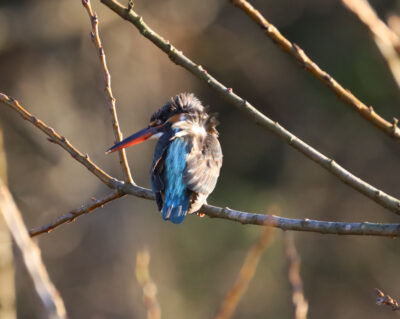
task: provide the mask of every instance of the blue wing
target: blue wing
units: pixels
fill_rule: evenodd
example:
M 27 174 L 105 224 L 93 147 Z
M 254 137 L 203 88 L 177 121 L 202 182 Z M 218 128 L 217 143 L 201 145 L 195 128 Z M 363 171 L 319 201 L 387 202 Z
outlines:
M 187 143 L 186 139 L 176 138 L 171 141 L 172 133 L 168 134 L 166 133 L 162 136 L 157 144 L 152 169 L 152 175 L 151 180 L 153 192 L 156 194 L 156 199 L 159 210 L 161 210 L 163 218 L 177 224 L 181 223 L 186 215 L 189 208 L 191 196 L 192 192 L 187 187 L 183 180 L 183 176 L 186 165 Z

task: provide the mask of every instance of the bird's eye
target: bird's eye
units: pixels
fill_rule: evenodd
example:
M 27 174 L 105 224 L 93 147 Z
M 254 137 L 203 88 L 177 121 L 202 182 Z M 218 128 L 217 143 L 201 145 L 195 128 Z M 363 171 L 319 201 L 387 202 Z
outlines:
M 162 120 L 158 119 L 155 120 L 151 122 L 150 122 L 149 126 L 152 127 L 161 125 L 163 122 Z

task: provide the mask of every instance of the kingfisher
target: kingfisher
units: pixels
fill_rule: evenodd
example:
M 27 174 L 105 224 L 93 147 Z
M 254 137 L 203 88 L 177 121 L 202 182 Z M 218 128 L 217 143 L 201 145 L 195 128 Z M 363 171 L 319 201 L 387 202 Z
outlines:
M 142 142 L 151 138 L 158 139 L 155 149 L 153 162 L 151 168 L 151 184 L 158 208 L 162 215 L 163 219 L 176 224 L 181 224 L 187 214 L 196 213 L 203 215 L 197 211 L 206 203 L 207 198 L 214 189 L 219 175 L 223 157 L 216 127 L 218 123 L 215 114 L 208 114 L 207 109 L 193 93 L 181 93 L 172 98 L 152 115 L 148 126 L 111 147 L 106 153 L 111 153 Z

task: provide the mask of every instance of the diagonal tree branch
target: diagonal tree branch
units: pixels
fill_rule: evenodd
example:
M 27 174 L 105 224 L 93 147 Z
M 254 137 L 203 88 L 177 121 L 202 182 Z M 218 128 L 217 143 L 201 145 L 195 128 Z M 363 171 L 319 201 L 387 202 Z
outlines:
M 255 9 L 252 5 L 245 0 L 231 0 L 233 4 L 243 11 L 255 22 L 260 26 L 268 37 L 284 51 L 299 62 L 301 66 L 329 88 L 341 99 L 345 102 L 371 123 L 389 136 L 400 140 L 400 130 L 397 126 L 397 122 L 396 121 L 392 124 L 377 114 L 371 106 L 367 106 L 362 102 L 348 90 L 343 87 L 332 77 L 326 72 L 320 69 L 318 65 L 310 59 L 300 47 L 292 43 L 281 34 L 277 28 L 266 20 L 259 11 Z
M 16 306 L 16 300 L 15 265 L 14 263 L 15 259 L 13 255 L 13 249 L 12 245 L 4 244 L 0 244 L 0 314 L 0 318 L 9 319 L 16 319 L 17 315 Z M 0 178 L 7 187 L 7 162 L 3 137 L 2 126 L 0 123 Z M 12 238 L 6 222 L 0 211 L 0 242 L 11 242 Z
M 400 201 L 369 184 L 352 174 L 335 162 L 307 144 L 277 123 L 273 121 L 258 110 L 248 102 L 239 96 L 233 93 L 232 89 L 228 88 L 206 72 L 202 66 L 196 64 L 187 57 L 145 24 L 142 18 L 130 8 L 125 7 L 114 0 L 100 0 L 107 6 L 123 18 L 130 22 L 139 30 L 141 34 L 147 38 L 168 55 L 171 60 L 178 65 L 182 66 L 198 78 L 206 82 L 212 88 L 218 92 L 234 106 L 245 113 L 249 117 L 257 124 L 278 136 L 304 155 L 318 164 L 337 177 L 345 183 L 380 205 L 397 214 L 400 214 Z M 394 127 L 396 134 L 399 133 L 398 127 Z M 372 114 L 374 111 L 367 110 Z
M 322 234 L 349 235 L 365 235 L 391 237 L 395 237 L 400 236 L 400 224 L 359 222 L 355 223 L 339 222 L 312 220 L 307 218 L 303 219 L 295 219 L 263 214 L 255 214 L 236 210 L 225 207 L 225 208 L 209 205 L 204 205 L 201 209 L 206 215 L 212 218 L 219 218 L 250 225 L 268 226 L 287 230 L 310 232 L 314 232 Z M 120 183 L 117 188 L 120 194 L 128 194 L 145 199 L 154 200 L 154 195 L 151 190 L 138 186 L 126 183 Z M 49 224 L 31 231 L 33 236 L 43 233 L 43 232 L 34 233 L 38 230 L 53 229 L 71 220 L 71 212 L 61 216 Z M 80 212 L 74 216 L 73 220 L 86 213 L 83 209 L 81 214 Z M 108 202 L 118 198 L 116 197 L 109 200 Z
M 290 230 L 316 232 L 323 234 L 354 235 L 367 235 L 395 237 L 400 235 L 400 224 L 383 224 L 363 222 L 359 223 L 332 222 L 303 219 L 290 219 L 271 215 L 253 214 L 239 211 L 227 208 L 223 208 L 209 205 L 206 205 L 200 209 L 210 217 L 226 219 L 239 222 L 243 224 L 264 225 L 280 228 L 284 230 Z M 84 155 L 74 147 L 63 137 L 43 122 L 30 114 L 15 99 L 11 98 L 4 94 L 0 93 L 0 101 L 11 107 L 15 111 L 24 119 L 30 122 L 50 137 L 51 141 L 59 145 L 72 155 L 71 156 L 83 165 L 109 187 L 118 191 L 120 195 L 127 194 L 133 195 L 141 198 L 154 200 L 154 195 L 151 190 L 125 182 L 120 181 L 110 176 L 88 159 L 90 157 Z M 70 220 L 69 213 L 68 216 L 61 217 L 52 223 L 56 223 L 60 225 Z M 44 228 L 53 226 L 42 226 Z
M 215 319 L 228 319 L 232 317 L 241 299 L 245 293 L 248 287 L 250 282 L 254 276 L 260 260 L 264 252 L 271 243 L 273 234 L 270 228 L 266 227 L 262 230 L 261 235 L 257 242 L 253 245 L 249 251 L 241 268 L 235 283 L 234 284 L 227 294 Z
M 107 195 L 100 199 L 96 199 L 93 203 L 87 204 L 80 207 L 71 211 L 70 212 L 59 217 L 50 223 L 44 226 L 32 229 L 29 232 L 29 236 L 33 237 L 43 233 L 49 233 L 54 229 L 62 224 L 71 222 L 75 221 L 77 217 L 81 216 L 81 215 L 89 213 L 98 208 L 102 208 L 106 204 L 125 195 L 117 191 L 116 191 Z
M 0 180 L 0 213 L 2 213 L 10 231 L 18 247 L 21 251 L 25 265 L 33 281 L 36 290 L 46 310 L 48 319 L 66 319 L 66 311 L 63 301 L 50 279 L 42 260 L 38 246 L 30 239 L 21 215 L 12 197 L 4 183 Z
M 377 37 L 382 39 L 386 44 L 391 44 L 396 51 L 400 56 L 400 40 L 399 36 L 380 19 L 377 14 L 371 6 L 367 0 L 342 0 L 342 3 L 358 17 L 368 28 L 373 35 Z
M 0 101 L 9 106 L 20 115 L 23 119 L 28 121 L 38 128 L 48 136 L 50 141 L 54 143 L 59 145 L 69 153 L 72 157 L 83 165 L 92 173 L 96 176 L 104 183 L 111 188 L 115 188 L 118 181 L 109 175 L 100 168 L 90 160 L 88 154 L 84 155 L 79 151 L 63 136 L 57 133 L 54 129 L 47 125 L 39 119 L 38 119 L 27 111 L 20 105 L 18 101 L 4 94 L 0 93 Z
M 378 16 L 367 0 L 342 0 L 343 4 L 358 17 L 360 21 L 366 25 L 373 36 L 375 42 L 382 55 L 386 61 L 397 84 L 400 88 L 400 39 L 395 32 L 386 25 Z
M 108 70 L 105 53 L 102 45 L 99 33 L 98 24 L 98 19 L 97 15 L 93 10 L 91 6 L 90 0 L 82 0 L 83 5 L 87 11 L 91 22 L 92 29 L 91 36 L 93 43 L 97 49 L 99 54 L 99 58 L 104 72 L 105 84 L 105 90 L 108 97 L 108 106 L 112 119 L 112 124 L 115 140 L 115 144 L 122 141 L 122 134 L 120 130 L 116 107 L 115 103 L 116 101 L 113 95 L 111 87 L 111 76 Z M 119 153 L 120 164 L 124 174 L 125 180 L 129 182 L 134 184 L 131 174 L 125 150 L 123 148 Z

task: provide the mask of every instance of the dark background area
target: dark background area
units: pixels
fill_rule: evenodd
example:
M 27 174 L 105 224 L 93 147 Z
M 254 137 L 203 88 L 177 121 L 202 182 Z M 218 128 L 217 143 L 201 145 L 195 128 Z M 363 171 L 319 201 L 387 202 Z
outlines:
M 70 318 L 145 318 L 141 288 L 135 277 L 135 257 L 138 250 L 146 246 L 152 255 L 150 269 L 157 287 L 164 318 L 209 318 L 215 315 L 226 293 L 233 283 L 248 249 L 260 234 L 261 228 L 222 220 L 189 216 L 180 227 L 163 221 L 154 202 L 127 196 L 69 225 L 64 225 L 38 239 L 50 275 L 65 301 Z M 172 63 L 165 54 L 138 33 L 136 29 L 97 1 L 92 2 L 100 21 L 100 32 L 108 62 L 122 131 L 126 136 L 145 126 L 151 114 L 178 92 L 192 92 L 219 114 L 221 140 L 225 162 L 216 188 L 208 203 L 265 214 L 271 206 L 279 206 L 284 217 L 343 221 L 398 222 L 399 218 L 350 188 L 271 134 L 259 128 L 188 72 Z M 395 197 L 400 197 L 400 146 L 363 119 L 271 42 L 250 19 L 227 1 L 165 0 L 137 1 L 134 8 L 150 26 L 219 80 L 290 131 L 361 178 Z M 90 39 L 90 22 L 80 0 L 4 1 L 0 1 L 0 91 L 16 98 L 32 113 L 55 129 L 110 174 L 123 179 L 116 154 L 107 156 L 103 153 L 114 141 L 104 90 L 103 75 L 96 51 Z M 388 68 L 365 27 L 336 0 L 258 0 L 251 3 L 288 38 L 296 43 L 323 69 L 388 120 L 399 116 L 400 94 Z M 384 318 L 395 315 L 388 309 L 376 306 L 374 288 L 378 287 L 393 296 L 400 296 L 398 272 L 400 266 L 399 241 L 386 238 L 324 235 L 308 233 L 295 233 L 295 241 L 303 262 L 301 272 L 309 305 L 309 318 Z M 0 105 L 0 124 L 3 128 L 8 162 L 9 185 L 29 227 L 40 226 L 80 205 L 110 192 L 103 184 L 61 148 L 48 142 L 43 134 L 4 105 Z M 292 318 L 291 298 L 281 232 L 276 230 L 273 244 L 263 257 L 255 276 L 234 318 Z M 20 318 L 43 318 L 42 307 L 17 254 L 17 310 Z M 129 148 L 127 152 L 135 182 L 148 188 L 154 141 Z M 398 1 L 370 1 L 382 18 L 400 10 Z

